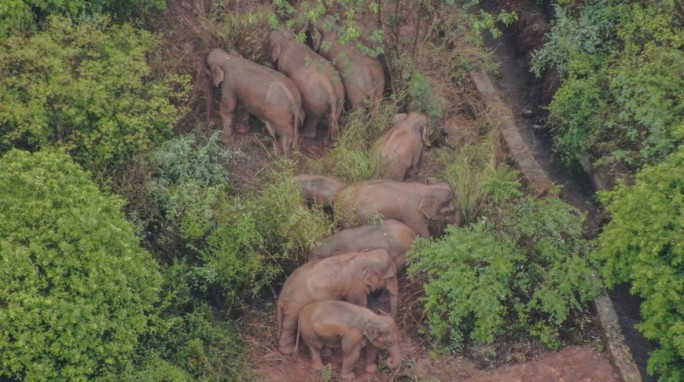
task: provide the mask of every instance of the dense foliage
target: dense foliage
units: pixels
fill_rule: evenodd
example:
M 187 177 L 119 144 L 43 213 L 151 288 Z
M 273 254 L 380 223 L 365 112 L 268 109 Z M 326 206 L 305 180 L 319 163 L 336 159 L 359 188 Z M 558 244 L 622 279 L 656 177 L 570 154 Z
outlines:
M 659 347 L 651 353 L 648 365 L 649 372 L 659 374 L 662 381 L 682 381 L 684 377 L 684 146 L 680 146 L 679 150 L 657 166 L 648 167 L 638 174 L 634 186 L 620 185 L 613 191 L 602 193 L 600 197 L 613 217 L 599 237 L 596 257 L 606 263 L 601 272 L 609 285 L 627 282 L 631 283 L 632 292 L 642 297 L 641 313 L 644 320 L 638 327 L 648 339 L 655 340 Z
M 156 265 L 148 252 L 140 248 L 138 238 L 122 213 L 123 201 L 117 197 L 102 194 L 86 173 L 65 154 L 46 150 L 32 154 L 14 149 L 0 158 L 0 253 L 3 265 L 0 276 L 0 377 L 10 380 L 63 381 L 86 381 L 126 365 L 141 333 L 146 329 L 161 281 Z
M 556 69 L 564 81 L 549 107 L 555 145 L 567 163 L 576 164 L 586 156 L 596 165 L 620 163 L 632 169 L 661 161 L 684 140 L 684 62 L 681 5 L 671 1 L 620 1 L 591 0 L 562 2 L 555 7 L 557 19 L 551 31 L 549 43 L 535 55 L 535 70 L 539 73 L 546 68 Z
M 174 77 L 160 78 L 152 75 L 146 56 L 159 47 L 159 41 L 154 35 L 125 25 L 114 25 L 103 19 L 95 19 L 76 25 L 64 18 L 51 17 L 44 31 L 28 37 L 15 35 L 0 41 L 0 109 L 0 124 L 3 128 L 3 134 L 0 138 L 0 153 L 12 147 L 34 150 L 49 146 L 63 147 L 82 165 L 99 177 L 105 177 L 135 153 L 144 150 L 169 137 L 173 125 L 179 117 L 180 110 L 171 102 L 184 93 L 184 79 Z
M 561 344 L 560 333 L 570 328 L 587 303 L 597 295 L 597 285 L 592 281 L 590 264 L 582 255 L 588 244 L 581 238 L 583 216 L 575 209 L 554 197 L 542 199 L 521 196 L 496 204 L 487 211 L 479 223 L 463 228 L 449 227 L 444 237 L 433 241 L 421 240 L 410 252 L 409 276 L 425 281 L 425 311 L 429 336 L 444 349 L 461 349 L 466 343 L 487 344 L 504 335 L 511 337 L 522 336 L 536 337 L 549 347 L 556 348 Z
M 13 33 L 18 34 L 22 32 L 33 32 L 40 28 L 50 15 L 59 15 L 66 16 L 72 19 L 86 18 L 101 14 L 108 14 L 113 16 L 118 20 L 124 20 L 136 17 L 145 16 L 148 12 L 163 10 L 166 3 L 162 0 L 63 0 L 6 0 L 0 10 L 0 38 Z

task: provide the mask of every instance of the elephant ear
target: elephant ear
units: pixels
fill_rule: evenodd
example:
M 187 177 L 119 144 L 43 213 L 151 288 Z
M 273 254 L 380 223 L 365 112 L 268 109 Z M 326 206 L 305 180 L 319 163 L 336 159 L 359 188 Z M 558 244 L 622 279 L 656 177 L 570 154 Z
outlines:
M 212 81 L 215 87 L 221 84 L 224 80 L 224 72 L 220 65 L 212 65 L 210 66 Z
M 382 279 L 376 270 L 372 267 L 367 267 L 362 274 L 362 280 L 367 287 L 371 291 L 375 290 L 377 285 L 379 285 Z
M 274 63 L 277 63 L 282 51 L 282 43 L 280 42 L 275 42 L 275 43 L 271 45 L 271 47 L 272 59 Z
M 420 202 L 418 210 L 428 219 L 431 219 L 436 216 L 439 210 L 439 202 L 437 199 L 429 197 L 424 197 Z
M 312 27 L 310 32 L 312 43 L 312 49 L 316 52 L 320 52 L 321 45 L 322 41 L 322 35 L 320 31 L 315 27 Z
M 367 340 L 369 343 L 373 343 L 374 340 L 380 336 L 381 330 L 379 326 L 372 323 L 367 323 L 363 330 L 363 335 Z

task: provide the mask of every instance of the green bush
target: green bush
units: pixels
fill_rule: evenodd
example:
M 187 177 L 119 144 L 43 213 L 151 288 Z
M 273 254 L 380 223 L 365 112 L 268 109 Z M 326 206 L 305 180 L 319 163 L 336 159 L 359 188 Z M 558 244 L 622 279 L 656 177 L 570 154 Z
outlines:
M 309 253 L 318 240 L 330 235 L 333 225 L 323 210 L 309 208 L 303 203 L 299 188 L 294 179 L 294 163 L 284 160 L 280 160 L 273 163 L 271 168 L 267 170 L 259 183 L 260 191 L 246 201 L 249 212 L 253 214 L 257 230 L 263 239 L 264 245 L 262 249 L 264 255 L 268 257 L 270 263 L 278 265 L 279 271 L 288 275 L 293 268 L 306 262 Z
M 658 348 L 649 355 L 648 370 L 650 374 L 658 374 L 661 381 L 680 381 L 684 379 L 684 164 L 684 146 L 680 146 L 679 150 L 659 165 L 645 168 L 637 174 L 634 186 L 621 184 L 613 191 L 599 194 L 613 220 L 606 224 L 603 231 L 596 240 L 598 245 L 594 255 L 605 264 L 600 270 L 609 287 L 619 283 L 631 282 L 631 292 L 642 297 L 641 314 L 643 322 L 637 326 L 646 338 L 656 341 Z
M 3 128 L 3 134 L 0 138 L 0 154 L 14 147 L 33 150 L 49 146 L 59 146 L 67 150 L 76 161 L 99 178 L 108 179 L 113 171 L 135 153 L 152 147 L 170 136 L 172 126 L 179 119 L 180 109 L 171 103 L 185 94 L 186 79 L 172 76 L 160 78 L 152 74 L 145 57 L 159 48 L 159 39 L 150 33 L 135 29 L 128 25 L 117 26 L 98 18 L 74 26 L 68 19 L 55 17 L 50 19 L 45 31 L 29 37 L 14 36 L 0 41 L 0 105 L 0 124 Z
M 558 199 L 550 197 L 542 200 L 530 197 L 519 197 L 500 203 L 494 203 L 481 222 L 473 226 L 461 228 L 450 226 L 443 238 L 432 241 L 419 240 L 410 253 L 409 277 L 425 281 L 425 314 L 430 336 L 438 347 L 445 349 L 461 349 L 465 343 L 490 344 L 500 335 L 535 337 L 552 349 L 560 346 L 560 334 L 571 328 L 575 320 L 586 308 L 586 304 L 596 296 L 597 286 L 592 281 L 590 263 L 581 255 L 586 248 L 586 242 L 581 239 L 583 217 L 578 211 Z
M 620 1 L 591 0 L 578 5 L 571 2 L 556 7 L 557 19 L 551 31 L 549 42 L 534 56 L 534 69 L 538 74 L 548 67 L 559 72 L 564 81 L 549 106 L 550 118 L 555 146 L 569 165 L 576 164 L 586 156 L 597 165 L 619 163 L 635 170 L 646 164 L 655 164 L 662 160 L 684 141 L 684 78 L 681 74 L 684 69 L 683 37 L 676 3 L 669 2 Z
M 24 151 L 13 150 L 5 154 L 0 161 L 0 248 L 3 266 L 0 272 L 0 348 L 0 378 L 9 380 L 64 381 L 86 381 L 126 365 L 141 333 L 146 329 L 160 287 L 160 276 L 150 254 L 140 248 L 138 239 L 121 211 L 123 203 L 119 198 L 102 194 L 86 173 L 64 153 L 45 151 L 30 154 Z
M 3 6 L 0 10 L 0 38 L 13 34 L 24 32 L 33 32 L 43 24 L 49 15 L 59 15 L 68 17 L 72 19 L 83 19 L 100 14 L 108 14 L 120 21 L 147 15 L 151 12 L 164 10 L 166 3 L 162 0 L 83 0 L 68 0 L 64 1 L 52 0 L 9 0 L 4 2 Z

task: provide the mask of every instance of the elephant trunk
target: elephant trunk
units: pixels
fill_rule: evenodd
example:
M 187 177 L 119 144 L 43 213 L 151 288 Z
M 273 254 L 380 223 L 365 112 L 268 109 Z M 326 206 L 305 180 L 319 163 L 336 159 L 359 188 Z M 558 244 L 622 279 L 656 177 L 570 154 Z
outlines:
M 449 216 L 447 220 L 448 223 L 456 226 L 460 226 L 460 214 L 458 210 L 457 210 L 452 214 L 454 215 Z
M 392 317 L 395 317 L 397 313 L 398 299 L 399 290 L 397 277 L 395 276 L 387 281 L 386 288 L 389 293 L 390 306 L 391 312 Z
M 388 349 L 387 349 L 390 355 L 390 357 L 386 362 L 387 366 L 393 369 L 394 369 L 400 366 L 401 362 L 401 353 L 399 349 L 399 344 L 400 343 L 396 342 Z

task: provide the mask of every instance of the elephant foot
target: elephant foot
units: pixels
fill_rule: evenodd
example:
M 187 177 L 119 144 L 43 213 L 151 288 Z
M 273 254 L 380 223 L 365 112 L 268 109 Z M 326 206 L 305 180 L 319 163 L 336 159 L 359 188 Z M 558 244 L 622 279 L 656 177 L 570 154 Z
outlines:
M 325 366 L 324 365 L 322 362 L 312 361 L 312 368 L 315 370 L 323 370 Z
M 279 352 L 283 354 L 284 355 L 289 355 L 293 353 L 294 351 L 294 347 L 292 346 L 286 346 L 280 345 L 279 348 Z
M 376 372 L 378 367 L 377 364 L 373 363 L 368 363 L 370 364 L 366 365 L 365 370 L 368 373 L 372 373 Z
M 351 372 L 341 373 L 340 378 L 346 381 L 355 379 L 354 378 L 354 373 L 350 371 Z
M 233 141 L 233 139 L 232 134 L 228 134 L 222 133 L 219 139 L 220 143 L 227 145 L 232 143 Z
M 241 134 L 246 134 L 250 132 L 250 128 L 249 125 L 245 124 L 238 124 L 240 125 L 236 126 L 236 131 Z

